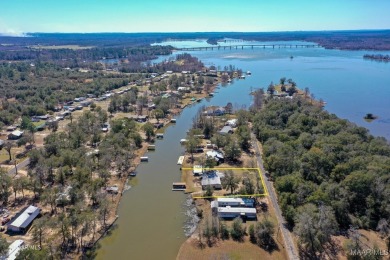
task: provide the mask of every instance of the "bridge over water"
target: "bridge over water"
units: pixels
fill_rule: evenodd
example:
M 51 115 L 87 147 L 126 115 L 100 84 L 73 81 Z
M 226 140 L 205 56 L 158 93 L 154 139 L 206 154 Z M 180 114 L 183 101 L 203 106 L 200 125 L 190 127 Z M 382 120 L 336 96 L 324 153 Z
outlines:
M 249 48 L 251 49 L 258 48 L 270 48 L 274 49 L 289 48 L 320 48 L 321 46 L 317 44 L 243 44 L 239 45 L 233 45 L 223 46 L 219 45 L 215 46 L 193 47 L 181 48 L 176 48 L 177 50 L 184 51 L 193 51 L 212 50 L 229 50 Z

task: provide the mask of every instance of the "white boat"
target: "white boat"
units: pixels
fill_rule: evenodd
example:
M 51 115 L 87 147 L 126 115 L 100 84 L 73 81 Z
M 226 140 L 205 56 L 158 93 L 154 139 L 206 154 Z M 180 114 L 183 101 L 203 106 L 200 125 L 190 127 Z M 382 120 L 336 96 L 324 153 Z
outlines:
M 245 75 L 241 75 L 240 78 L 241 79 L 245 79 Z
M 180 144 L 183 144 L 187 142 L 189 140 L 185 139 L 181 139 L 180 142 Z
M 251 71 L 247 71 L 246 73 L 247 75 L 251 75 Z
M 184 156 L 180 156 L 177 163 L 178 165 L 182 165 L 184 160 Z

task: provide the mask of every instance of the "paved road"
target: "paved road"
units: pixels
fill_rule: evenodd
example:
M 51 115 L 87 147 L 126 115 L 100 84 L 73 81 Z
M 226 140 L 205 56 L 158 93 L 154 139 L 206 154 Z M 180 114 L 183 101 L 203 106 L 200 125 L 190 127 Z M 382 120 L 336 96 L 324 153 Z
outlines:
M 30 160 L 31 159 L 27 158 L 16 166 L 18 170 L 19 170 L 27 166 L 28 164 L 29 166 L 30 161 Z M 12 167 L 8 172 L 9 175 L 13 175 L 17 172 L 16 171 L 15 167 Z
M 264 181 L 266 185 L 267 190 L 269 194 L 269 197 L 274 208 L 279 225 L 280 230 L 283 236 L 285 244 L 285 248 L 287 252 L 289 259 L 294 260 L 299 259 L 299 257 L 289 230 L 286 227 L 285 221 L 282 215 L 280 207 L 279 208 L 277 197 L 272 184 L 265 175 L 265 172 L 258 144 L 254 134 L 250 134 L 252 135 L 252 141 L 254 145 L 256 151 L 258 164 Z

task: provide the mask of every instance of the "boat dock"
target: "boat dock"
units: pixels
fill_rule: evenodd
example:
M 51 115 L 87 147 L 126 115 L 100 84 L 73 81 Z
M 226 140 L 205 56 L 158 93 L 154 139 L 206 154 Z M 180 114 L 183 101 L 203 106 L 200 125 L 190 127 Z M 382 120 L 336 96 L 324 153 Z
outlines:
M 156 146 L 154 145 L 148 145 L 148 150 L 155 150 L 156 148 Z
M 180 156 L 177 163 L 178 165 L 182 165 L 184 160 L 184 156 Z
M 186 189 L 186 183 L 182 182 L 174 182 L 172 185 L 172 191 L 185 191 Z
M 317 44 L 242 44 L 244 45 L 240 45 L 218 46 L 212 46 L 194 47 L 180 48 L 176 48 L 176 50 L 183 51 L 193 51 L 214 50 L 223 50 L 242 49 L 246 48 L 244 49 L 264 48 L 262 49 L 269 48 L 275 49 L 290 48 L 319 48 L 323 47 Z
M 141 162 L 148 162 L 148 157 L 147 156 L 144 156 L 140 157 Z
M 157 133 L 156 136 L 156 138 L 161 139 L 163 139 L 164 135 L 161 133 Z

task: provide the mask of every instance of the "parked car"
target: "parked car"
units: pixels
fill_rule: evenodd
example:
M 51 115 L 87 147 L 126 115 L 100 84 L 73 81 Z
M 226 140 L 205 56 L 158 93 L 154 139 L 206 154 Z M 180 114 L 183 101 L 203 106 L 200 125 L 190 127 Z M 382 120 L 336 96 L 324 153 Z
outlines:
M 1 225 L 4 225 L 10 221 L 10 218 L 8 217 L 3 217 L 1 223 Z

